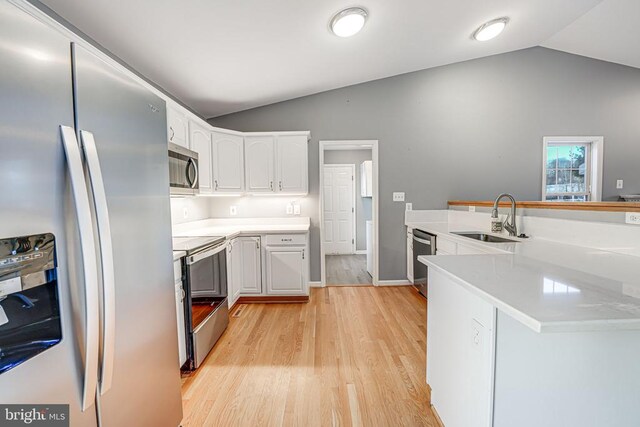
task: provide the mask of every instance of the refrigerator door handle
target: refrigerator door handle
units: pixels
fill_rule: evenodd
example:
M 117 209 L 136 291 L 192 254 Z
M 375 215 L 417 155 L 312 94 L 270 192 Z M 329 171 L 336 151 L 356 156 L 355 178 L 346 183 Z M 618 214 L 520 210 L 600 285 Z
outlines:
M 81 129 L 80 133 L 82 145 L 87 162 L 96 215 L 102 267 L 103 309 L 102 354 L 100 377 L 100 394 L 103 395 L 111 388 L 113 373 L 115 338 L 115 273 L 109 214 L 101 168 L 97 151 L 94 135 L 90 132 Z
M 91 211 L 81 154 L 74 129 L 70 127 L 61 125 L 60 129 L 68 167 L 79 229 L 81 253 L 83 265 L 85 301 L 85 319 L 84 380 L 82 398 L 82 411 L 86 410 L 94 404 L 96 395 L 98 371 L 99 333 L 99 309 L 97 261 L 95 255 L 96 249 Z

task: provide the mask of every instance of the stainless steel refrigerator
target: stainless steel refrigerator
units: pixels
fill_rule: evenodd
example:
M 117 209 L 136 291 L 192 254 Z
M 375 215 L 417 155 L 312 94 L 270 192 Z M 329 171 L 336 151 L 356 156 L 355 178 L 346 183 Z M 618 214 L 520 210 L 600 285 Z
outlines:
M 0 259 L 0 307 L 4 313 L 0 331 L 0 404 L 69 404 L 71 426 L 178 426 L 182 417 L 173 276 L 165 102 L 115 68 L 69 40 L 64 35 L 8 1 L 0 0 L 0 240 L 17 243 L 17 257 Z M 15 363 L 6 361 L 15 340 L 25 339 L 23 350 L 34 344 L 22 332 L 25 324 L 38 333 L 38 325 L 27 325 L 29 317 L 44 299 L 29 298 L 27 274 L 20 278 L 20 263 L 35 251 L 26 235 L 55 238 L 55 267 L 46 271 L 51 283 L 52 324 L 60 324 L 60 337 Z

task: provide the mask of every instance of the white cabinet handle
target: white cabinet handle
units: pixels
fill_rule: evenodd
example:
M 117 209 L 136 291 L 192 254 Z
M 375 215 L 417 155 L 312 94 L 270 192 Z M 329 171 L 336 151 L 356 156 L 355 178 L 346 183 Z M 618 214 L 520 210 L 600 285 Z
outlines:
M 86 410 L 94 404 L 96 395 L 98 372 L 99 330 L 98 269 L 97 271 L 96 249 L 91 211 L 81 155 L 74 129 L 67 126 L 60 126 L 61 134 L 69 172 L 74 202 L 78 223 L 84 279 L 85 304 L 84 321 L 85 330 L 84 367 L 84 374 L 82 398 L 82 411 Z
M 102 359 L 100 381 L 100 394 L 104 395 L 111 387 L 113 374 L 115 338 L 115 272 L 109 214 L 107 205 L 106 194 L 94 136 L 91 132 L 81 130 L 80 133 L 82 145 L 87 162 L 91 186 L 92 187 L 97 223 L 102 269 L 103 293 Z
M 171 140 L 172 142 L 175 135 L 175 132 L 172 126 L 169 127 L 169 128 L 171 132 L 171 136 L 169 138 L 170 142 Z
M 305 251 L 303 248 L 302 253 L 302 259 L 305 259 Z

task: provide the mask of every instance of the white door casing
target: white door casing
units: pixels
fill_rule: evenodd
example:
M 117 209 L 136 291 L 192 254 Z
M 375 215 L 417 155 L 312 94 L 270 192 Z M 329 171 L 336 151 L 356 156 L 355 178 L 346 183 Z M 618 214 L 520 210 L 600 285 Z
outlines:
M 324 220 L 325 254 L 355 254 L 355 165 L 324 165 L 324 179 L 322 196 L 324 200 Z

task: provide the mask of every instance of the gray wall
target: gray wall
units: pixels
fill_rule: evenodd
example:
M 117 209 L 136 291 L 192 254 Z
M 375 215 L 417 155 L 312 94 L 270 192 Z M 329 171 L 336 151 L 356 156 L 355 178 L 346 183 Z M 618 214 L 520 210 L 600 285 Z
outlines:
M 355 208 L 356 218 L 356 250 L 366 250 L 366 221 L 372 219 L 372 198 L 368 197 L 361 197 L 361 189 L 362 183 L 360 169 L 360 165 L 366 160 L 372 160 L 372 153 L 370 149 L 365 150 L 335 150 L 325 151 L 324 164 L 355 164 L 356 204 Z
M 541 196 L 542 138 L 546 135 L 603 135 L 605 139 L 604 180 L 604 199 L 615 199 L 620 191 L 615 189 L 615 179 L 625 179 L 625 193 L 640 191 L 640 70 L 538 47 L 397 76 L 309 96 L 212 119 L 213 125 L 247 131 L 310 130 L 312 137 L 309 150 L 310 198 L 317 200 L 319 191 L 318 176 L 318 140 L 345 139 L 379 139 L 380 247 L 380 280 L 403 279 L 405 275 L 404 203 L 392 203 L 392 191 L 405 191 L 407 202 L 413 202 L 414 209 L 443 209 L 451 199 L 491 199 L 503 191 L 511 192 L 520 200 L 539 200 Z M 312 280 L 319 280 L 319 237 L 317 208 L 312 213 Z

